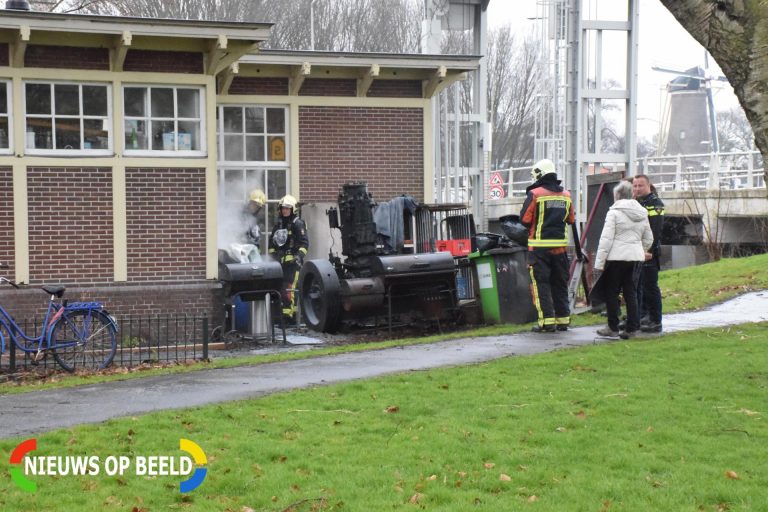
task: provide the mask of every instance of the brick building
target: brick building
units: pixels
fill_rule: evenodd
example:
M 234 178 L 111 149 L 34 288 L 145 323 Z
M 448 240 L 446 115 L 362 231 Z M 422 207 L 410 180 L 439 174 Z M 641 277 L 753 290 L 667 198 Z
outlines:
M 114 313 L 215 313 L 219 308 L 217 272 L 218 234 L 230 228 L 223 212 L 244 204 L 248 191 L 257 186 L 266 191 L 269 206 L 263 219 L 268 229 L 280 197 L 289 192 L 305 203 L 333 201 L 344 181 L 366 179 L 376 197 L 384 199 L 407 192 L 419 199 L 432 197 L 432 95 L 479 65 L 477 57 L 364 54 L 257 50 L 269 34 L 271 24 L 166 20 L 57 14 L 6 10 L 0 18 L 0 261 L 10 265 L 3 275 L 30 286 L 22 291 L 0 288 L 0 300 L 16 317 L 29 317 L 44 306 L 45 298 L 37 288 L 46 282 L 67 284 L 69 299 L 103 300 Z

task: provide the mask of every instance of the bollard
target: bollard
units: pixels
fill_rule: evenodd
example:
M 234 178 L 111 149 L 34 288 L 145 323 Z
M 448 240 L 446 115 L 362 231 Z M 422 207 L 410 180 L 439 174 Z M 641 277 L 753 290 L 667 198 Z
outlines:
M 203 359 L 208 361 L 208 353 L 209 345 L 208 347 L 209 341 L 208 318 L 206 315 L 203 319 L 202 331 L 203 339 Z
M 10 351 L 9 362 L 9 369 L 11 373 L 15 372 L 16 368 L 16 345 L 14 341 L 9 338 Z

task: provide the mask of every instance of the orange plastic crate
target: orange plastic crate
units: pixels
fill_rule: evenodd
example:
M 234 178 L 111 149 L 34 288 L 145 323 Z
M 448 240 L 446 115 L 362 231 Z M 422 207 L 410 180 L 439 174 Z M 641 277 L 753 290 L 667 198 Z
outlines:
M 457 240 L 436 240 L 436 251 L 439 252 L 446 251 L 451 253 L 454 257 L 467 256 L 471 251 L 471 239 L 459 239 Z

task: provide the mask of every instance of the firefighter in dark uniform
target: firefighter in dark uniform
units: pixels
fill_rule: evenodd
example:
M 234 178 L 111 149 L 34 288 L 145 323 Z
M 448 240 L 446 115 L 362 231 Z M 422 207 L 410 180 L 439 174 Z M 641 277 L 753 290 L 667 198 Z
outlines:
M 246 228 L 243 238 L 245 242 L 254 245 L 258 247 L 260 242 L 261 234 L 261 229 L 263 226 L 263 219 L 261 213 L 267 201 L 264 192 L 258 188 L 252 190 L 249 194 L 248 201 L 242 213 L 242 217 Z
M 522 208 L 520 216 L 522 224 L 528 228 L 528 260 L 532 283 L 532 298 L 538 313 L 538 325 L 533 327 L 533 332 L 546 332 L 567 331 L 570 323 L 570 312 L 568 292 L 569 264 L 566 248 L 568 243 L 567 225 L 575 223 L 575 215 L 570 194 L 561 186 L 552 160 L 544 159 L 535 164 L 531 173 L 534 183 L 526 189 L 527 196 Z
M 654 191 L 647 175 L 635 175 L 632 181 L 633 187 L 633 197 L 646 209 L 654 240 L 651 248 L 646 256 L 646 260 L 643 265 L 638 286 L 638 306 L 640 310 L 641 321 L 640 330 L 644 332 L 653 332 L 657 333 L 662 331 L 662 299 L 658 281 L 660 266 L 660 247 L 664 218 L 664 204 Z
M 298 283 L 299 272 L 304 258 L 307 254 L 309 243 L 305 223 L 296 213 L 297 199 L 290 195 L 286 195 L 280 200 L 278 217 L 272 230 L 269 249 L 269 254 L 281 264 L 283 272 L 283 288 L 282 292 L 283 304 L 282 314 L 290 321 L 294 320 L 296 309 L 296 295 L 295 290 Z

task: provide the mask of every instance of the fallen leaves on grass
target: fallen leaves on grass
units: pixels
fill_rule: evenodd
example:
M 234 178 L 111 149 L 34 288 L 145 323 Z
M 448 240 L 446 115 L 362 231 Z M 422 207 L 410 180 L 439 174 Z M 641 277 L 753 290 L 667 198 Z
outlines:
M 527 500 L 528 503 L 532 503 L 538 500 L 540 498 L 536 495 L 531 495 Z
M 512 481 L 512 478 L 508 475 L 503 473 L 501 474 L 500 475 L 499 480 L 502 481 L 508 482 Z
M 495 467 L 495 463 L 489 462 L 487 462 L 482 465 L 487 469 L 491 469 Z
M 409 502 L 411 504 L 418 504 L 424 498 L 424 494 L 420 493 L 416 493 L 410 497 Z
M 394 405 L 390 405 L 383 411 L 386 413 L 395 413 L 399 412 L 400 409 L 399 406 Z
M 730 470 L 729 470 L 725 472 L 725 476 L 729 479 L 733 479 L 736 480 L 740 479 L 739 475 L 734 471 Z

